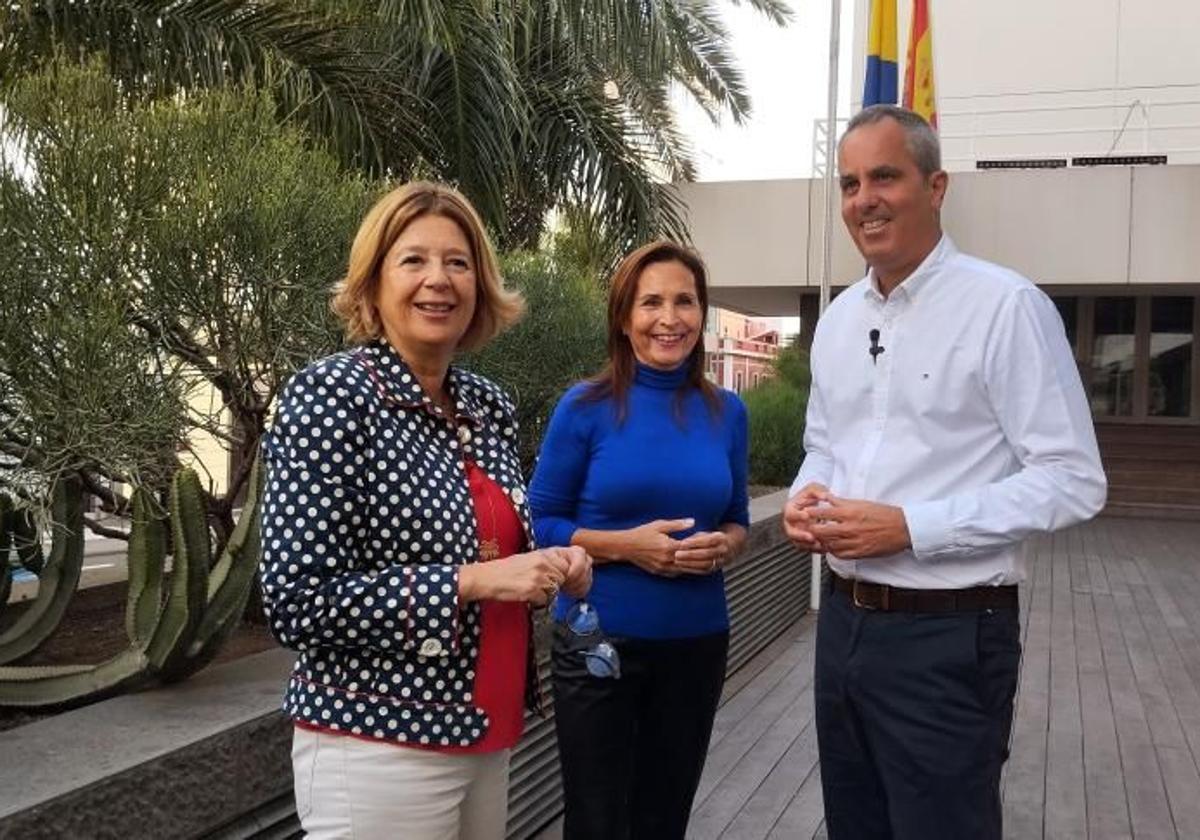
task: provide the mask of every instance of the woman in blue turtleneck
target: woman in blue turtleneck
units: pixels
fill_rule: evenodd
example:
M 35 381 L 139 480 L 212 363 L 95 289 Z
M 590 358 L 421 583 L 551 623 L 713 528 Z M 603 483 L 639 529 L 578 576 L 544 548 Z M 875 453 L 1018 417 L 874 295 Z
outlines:
M 725 670 L 728 624 L 722 569 L 744 544 L 748 515 L 746 484 L 746 411 L 736 394 L 716 388 L 704 378 L 702 337 L 707 311 L 706 272 L 696 253 L 672 243 L 655 241 L 626 256 L 612 280 L 608 311 L 609 363 L 599 375 L 572 388 L 560 401 L 548 428 L 529 493 L 536 537 L 540 545 L 582 545 L 594 559 L 594 581 L 588 600 L 620 657 L 619 679 L 589 674 L 578 637 L 565 624 L 574 600 L 560 594 L 555 608 L 554 679 L 556 719 L 564 782 L 566 840 L 589 838 L 683 838 L 705 756 Z

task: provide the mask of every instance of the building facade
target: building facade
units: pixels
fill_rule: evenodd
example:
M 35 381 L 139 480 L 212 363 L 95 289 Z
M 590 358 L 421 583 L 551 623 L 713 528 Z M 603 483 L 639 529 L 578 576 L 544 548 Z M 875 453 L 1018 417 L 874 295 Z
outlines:
M 940 131 L 950 186 L 943 214 L 944 228 L 962 250 L 1014 268 L 1038 283 L 1058 306 L 1089 395 L 1110 480 L 1110 513 L 1200 518 L 1200 257 L 1200 54 L 1191 43 L 1200 26 L 1200 4 L 1188 1 L 1010 0 L 1000 5 L 933 1 L 932 10 Z M 758 316 L 801 315 L 801 340 L 812 334 L 822 256 L 824 187 L 820 179 L 692 184 L 682 188 L 694 240 L 711 268 L 713 303 Z M 831 252 L 835 293 L 864 275 L 864 263 L 838 219 Z M 861 91 L 865 48 L 866 0 L 856 0 L 853 91 Z M 907 33 L 908 3 L 901 2 L 900 32 Z
M 704 339 L 707 377 L 713 382 L 737 393 L 755 387 L 774 375 L 773 362 L 780 350 L 781 332 L 776 319 L 752 318 L 737 312 L 716 308 L 710 308 Z

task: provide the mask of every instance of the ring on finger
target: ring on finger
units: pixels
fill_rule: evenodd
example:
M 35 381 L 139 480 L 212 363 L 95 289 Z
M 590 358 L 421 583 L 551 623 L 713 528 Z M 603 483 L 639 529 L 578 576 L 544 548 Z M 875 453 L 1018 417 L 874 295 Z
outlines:
M 718 560 L 714 557 L 711 564 L 710 573 L 712 573 L 716 571 L 718 567 Z

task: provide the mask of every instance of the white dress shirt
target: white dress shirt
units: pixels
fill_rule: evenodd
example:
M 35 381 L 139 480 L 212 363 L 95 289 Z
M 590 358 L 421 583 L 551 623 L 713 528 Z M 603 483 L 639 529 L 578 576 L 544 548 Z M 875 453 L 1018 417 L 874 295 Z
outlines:
M 1024 537 L 1088 520 L 1103 508 L 1107 490 L 1089 407 L 1057 309 L 1042 291 L 1015 272 L 960 253 L 946 235 L 918 268 L 885 299 L 872 272 L 835 299 L 817 325 L 811 356 L 813 377 L 804 441 L 807 454 L 790 493 L 813 481 L 824 484 L 837 496 L 885 503 L 902 507 L 914 547 L 896 555 L 857 561 L 828 557 L 832 569 L 841 576 L 911 588 L 949 588 L 1014 583 L 1025 577 Z M 871 360 L 869 333 L 875 328 L 883 351 Z

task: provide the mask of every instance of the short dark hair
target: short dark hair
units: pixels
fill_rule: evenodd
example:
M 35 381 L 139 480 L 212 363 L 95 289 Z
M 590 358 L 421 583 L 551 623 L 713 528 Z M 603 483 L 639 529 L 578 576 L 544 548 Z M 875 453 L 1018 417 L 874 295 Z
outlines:
M 895 120 L 905 132 L 908 149 L 920 171 L 927 176 L 942 169 L 940 143 L 936 134 L 928 122 L 918 114 L 908 109 L 888 104 L 875 104 L 862 109 L 850 120 L 839 142 L 839 147 L 846 137 L 859 127 L 875 124 L 887 119 Z

